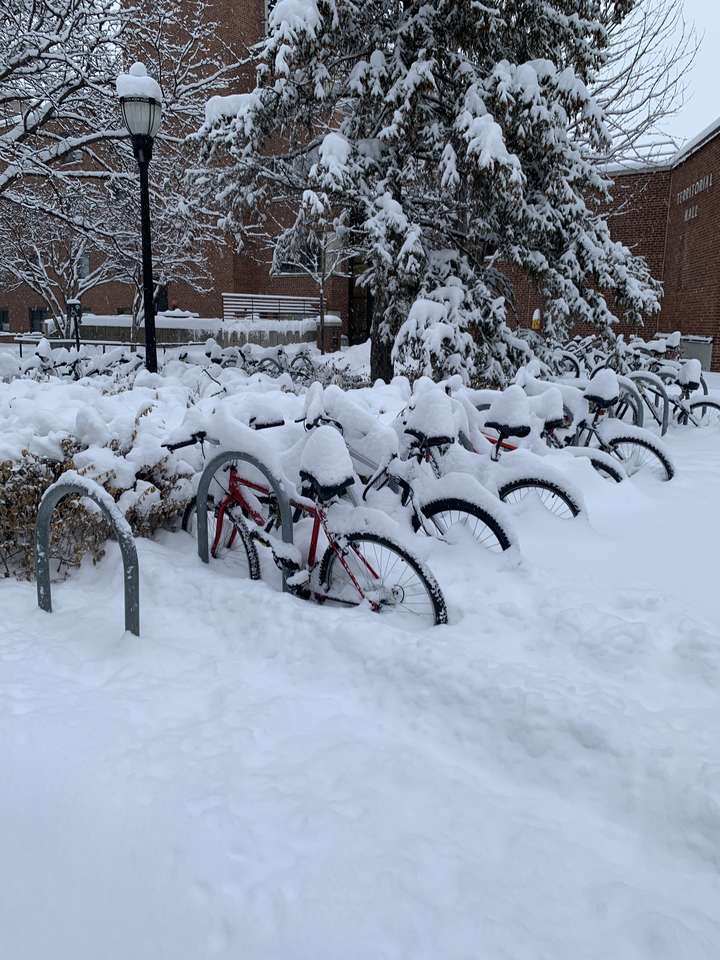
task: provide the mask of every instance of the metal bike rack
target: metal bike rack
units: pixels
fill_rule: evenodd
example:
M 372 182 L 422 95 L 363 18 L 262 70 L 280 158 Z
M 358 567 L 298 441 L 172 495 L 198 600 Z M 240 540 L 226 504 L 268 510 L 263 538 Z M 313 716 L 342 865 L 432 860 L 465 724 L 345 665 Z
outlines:
M 283 542 L 293 545 L 293 531 L 292 512 L 289 499 L 282 486 L 266 465 L 252 455 L 241 451 L 228 451 L 218 455 L 207 464 L 202 474 L 198 487 L 196 498 L 197 531 L 198 539 L 198 554 L 201 560 L 207 564 L 210 558 L 207 519 L 207 502 L 210 485 L 215 474 L 227 463 L 238 460 L 249 463 L 263 474 L 276 497 L 280 510 L 282 537 Z M 283 571 L 283 591 L 287 590 L 287 574 Z
M 621 388 L 621 397 L 623 391 L 632 401 L 634 413 L 633 420 L 635 426 L 644 427 L 644 402 L 642 397 L 632 380 L 625 376 L 618 375 L 618 381 Z
M 636 383 L 646 383 L 656 394 L 658 399 L 662 400 L 661 433 L 664 437 L 669 425 L 669 413 L 670 403 L 667 392 L 661 379 L 655 375 L 649 374 L 643 371 L 637 371 L 629 373 L 628 378 Z M 655 407 L 656 411 L 659 405 L 656 399 Z M 643 396 L 643 402 L 648 404 L 648 402 Z
M 43 611 L 52 612 L 49 556 L 50 524 L 54 510 L 64 498 L 75 495 L 89 498 L 98 505 L 115 532 L 122 555 L 124 574 L 124 593 L 125 629 L 136 636 L 140 636 L 139 601 L 139 567 L 134 539 L 128 526 L 121 526 L 107 505 L 103 488 L 96 484 L 96 492 L 84 477 L 82 484 L 71 479 L 61 479 L 47 490 L 41 501 L 37 516 L 35 536 L 35 562 L 38 604 Z

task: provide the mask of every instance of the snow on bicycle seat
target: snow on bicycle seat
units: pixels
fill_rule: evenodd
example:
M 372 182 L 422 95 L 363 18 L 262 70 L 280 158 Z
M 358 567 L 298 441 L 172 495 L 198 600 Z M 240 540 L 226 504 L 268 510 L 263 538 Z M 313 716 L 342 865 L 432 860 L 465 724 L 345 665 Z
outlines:
M 530 434 L 532 423 L 532 413 L 528 397 L 519 385 L 513 384 L 497 396 L 490 407 L 485 425 L 494 430 L 503 438 L 511 437 L 524 438 Z
M 299 474 L 301 481 L 310 488 L 313 497 L 322 503 L 326 503 L 345 494 L 355 481 L 353 465 L 346 444 L 338 431 L 330 426 L 321 426 L 312 431 L 302 452 Z
M 413 402 L 404 413 L 404 432 L 423 446 L 445 446 L 455 442 L 458 434 L 456 419 L 452 402 L 444 390 L 433 385 L 424 389 L 414 397 Z
M 558 429 L 566 424 L 566 413 L 563 402 L 563 396 L 557 387 L 549 385 L 543 392 L 532 395 L 528 398 L 532 413 L 541 421 L 547 430 Z
M 702 367 L 700 361 L 696 359 L 691 359 L 684 362 L 679 372 L 678 380 L 680 384 L 692 392 L 698 390 L 701 385 Z
M 597 371 L 589 382 L 585 392 L 585 399 L 596 406 L 604 409 L 612 406 L 619 401 L 620 387 L 616 373 L 611 368 L 603 368 Z

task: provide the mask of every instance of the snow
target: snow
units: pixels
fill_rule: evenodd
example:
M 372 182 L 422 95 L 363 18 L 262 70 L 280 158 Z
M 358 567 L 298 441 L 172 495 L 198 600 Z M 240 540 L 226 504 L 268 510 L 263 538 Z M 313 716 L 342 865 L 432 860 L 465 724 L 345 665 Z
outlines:
M 450 612 L 449 626 L 413 630 L 368 610 L 314 605 L 281 593 L 269 570 L 261 583 L 239 577 L 230 560 L 201 564 L 193 540 L 180 531 L 138 541 L 144 635 L 140 640 L 122 632 L 123 574 L 118 550 L 53 586 L 53 615 L 37 610 L 34 584 L 0 580 L 0 704 L 3 846 L 0 861 L 0 953 L 14 960 L 54 957 L 78 960 L 156 960 L 410 957 L 421 960 L 509 957 L 515 960 L 707 960 L 720 952 L 718 905 L 720 604 L 715 575 L 720 513 L 707 507 L 720 497 L 720 447 L 717 429 L 671 429 L 665 441 L 680 469 L 672 483 L 602 481 L 585 460 L 565 452 L 543 458 L 583 492 L 586 517 L 565 524 L 526 503 L 513 516 L 521 548 L 512 558 L 406 534 L 442 586 Z M 172 362 L 164 375 L 124 393 L 103 393 L 98 383 L 0 383 L 0 438 L 4 450 L 74 431 L 78 422 L 89 443 L 102 444 L 102 425 L 124 441 L 182 438 L 191 419 L 227 409 L 224 441 L 244 441 L 243 423 L 257 404 L 275 407 L 289 425 L 251 437 L 278 460 L 290 443 L 313 441 L 293 419 L 302 413 L 303 399 L 229 369 L 218 373 L 234 394 L 185 404 L 202 381 L 199 369 Z M 408 401 L 405 383 L 346 393 L 347 403 L 389 425 Z M 396 525 L 385 515 L 344 505 L 332 511 L 338 526 Z
M 413 431 L 428 438 L 446 437 L 452 440 L 457 436 L 457 431 L 452 402 L 442 389 L 434 386 L 418 392 L 416 384 L 416 394 L 403 418 L 403 428 L 407 431 Z
M 497 395 L 489 408 L 486 420 L 487 423 L 495 423 L 515 428 L 532 427 L 532 415 L 529 400 L 522 388 L 515 383 Z
M 596 397 L 607 403 L 611 403 L 619 397 L 620 393 L 620 387 L 616 373 L 612 370 L 608 368 L 603 368 L 597 371 L 588 383 L 586 389 L 587 396 Z
M 116 90 L 118 97 L 123 98 L 139 97 L 152 99 L 162 102 L 163 98 L 161 89 L 157 81 L 148 75 L 145 66 L 141 63 L 135 63 L 130 68 L 127 74 L 120 74 L 116 81 Z
M 245 94 L 217 95 L 210 97 L 205 106 L 205 129 L 209 128 L 223 120 L 232 120 L 243 123 L 249 131 L 251 127 L 253 110 L 259 106 L 259 98 L 250 92 Z
M 320 426 L 312 431 L 303 449 L 300 464 L 301 472 L 313 477 L 320 486 L 329 488 L 342 485 L 349 480 L 354 480 L 354 471 L 351 459 L 342 436 L 333 426 Z
M 691 359 L 684 362 L 681 366 L 678 379 L 681 385 L 695 385 L 699 386 L 702 378 L 702 369 L 701 362 L 697 359 Z

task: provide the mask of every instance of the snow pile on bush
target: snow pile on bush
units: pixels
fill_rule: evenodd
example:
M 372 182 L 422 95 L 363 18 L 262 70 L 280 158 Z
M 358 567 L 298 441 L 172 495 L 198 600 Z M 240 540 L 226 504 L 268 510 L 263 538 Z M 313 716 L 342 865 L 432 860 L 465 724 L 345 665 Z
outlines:
M 116 501 L 137 535 L 149 536 L 176 517 L 191 494 L 191 468 L 169 455 L 162 445 L 169 426 L 183 415 L 188 393 L 171 384 L 154 389 L 141 386 L 111 395 L 85 381 L 76 384 L 67 382 L 43 384 L 18 379 L 0 388 L 0 573 L 28 577 L 33 571 L 34 525 L 42 494 L 67 470 L 75 470 L 81 475 L 97 481 Z M 110 531 L 98 510 L 87 502 L 69 499 L 59 506 L 52 530 L 52 557 L 62 565 L 76 565 L 86 553 L 97 561 Z

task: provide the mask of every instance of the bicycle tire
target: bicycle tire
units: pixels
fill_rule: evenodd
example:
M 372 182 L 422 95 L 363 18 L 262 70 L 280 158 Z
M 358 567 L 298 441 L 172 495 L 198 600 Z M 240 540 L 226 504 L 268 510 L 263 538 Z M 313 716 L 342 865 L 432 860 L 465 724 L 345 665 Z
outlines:
M 674 477 L 675 470 L 670 460 L 650 442 L 641 438 L 628 436 L 617 436 L 606 443 L 608 451 L 620 461 L 628 476 L 633 476 L 639 473 L 645 465 L 651 464 L 650 469 L 661 479 L 668 481 Z M 639 454 L 638 450 L 643 450 L 645 454 Z M 632 457 L 636 458 L 634 464 Z M 632 449 L 636 453 L 630 453 Z
M 256 547 L 249 529 L 242 517 L 236 513 L 231 516 L 225 514 L 223 535 L 217 549 L 213 553 L 212 546 L 216 531 L 216 516 L 217 508 L 213 497 L 208 497 L 208 543 L 213 559 L 219 559 L 222 554 L 231 547 L 235 540 L 239 540 L 244 553 L 244 557 L 247 567 L 247 575 L 250 580 L 257 580 L 261 578 L 260 562 Z M 196 496 L 187 505 L 183 514 L 182 529 L 196 538 L 197 526 Z
M 598 458 L 594 458 L 592 454 L 588 454 L 588 458 L 596 472 L 601 475 L 604 479 L 610 479 L 617 483 L 622 483 L 625 478 L 623 474 L 620 470 L 616 470 L 609 464 Z
M 505 530 L 495 517 L 483 508 L 469 501 L 453 498 L 442 498 L 423 505 L 422 512 L 426 520 L 433 521 L 441 538 L 447 532 L 447 526 L 451 526 L 460 521 L 464 526 L 468 526 L 468 520 L 461 521 L 459 516 L 472 517 L 476 521 L 471 529 L 474 539 L 483 547 L 497 553 L 503 552 L 511 547 L 511 542 Z M 423 526 L 419 517 L 413 515 L 412 522 L 415 532 L 420 531 Z M 450 515 L 445 525 L 438 521 L 442 515 Z M 458 514 L 457 518 L 453 519 L 453 514 Z
M 266 358 L 259 361 L 256 367 L 254 368 L 253 373 L 257 373 L 264 374 L 271 377 L 278 377 L 282 374 L 283 370 L 282 366 L 275 360 L 271 358 Z
M 707 416 L 707 410 L 708 408 L 716 412 L 718 416 L 714 423 L 720 422 L 720 402 L 708 399 L 699 399 L 690 403 L 689 406 L 691 413 L 695 413 L 696 410 L 701 410 L 703 411 L 699 414 L 702 420 Z M 702 424 L 696 424 L 699 426 Z
M 357 532 L 343 535 L 342 540 L 352 548 L 344 554 L 346 560 L 359 552 L 356 545 L 364 543 L 372 547 L 372 558 L 368 548 L 368 559 L 361 565 L 356 558 L 353 573 L 362 586 L 366 585 L 370 594 L 377 591 L 376 580 L 370 578 L 366 569 L 373 564 L 380 570 L 381 577 L 386 575 L 392 582 L 391 593 L 399 602 L 380 601 L 380 606 L 395 607 L 402 605 L 411 616 L 431 619 L 434 625 L 447 624 L 447 607 L 441 590 L 437 582 L 418 560 L 403 547 L 383 535 L 364 532 Z M 363 602 L 332 546 L 329 546 L 323 555 L 319 570 L 319 582 L 327 600 L 354 606 Z M 349 596 L 329 596 L 334 583 L 342 588 L 342 577 Z M 389 568 L 383 568 L 380 550 L 384 550 L 396 557 Z M 402 562 L 411 571 L 418 584 L 413 586 L 412 577 L 406 572 L 403 577 Z M 422 600 L 423 591 L 426 596 L 426 604 Z
M 581 368 L 579 360 L 576 356 L 568 351 L 560 351 L 552 358 L 555 369 L 558 375 L 562 376 L 568 374 L 579 379 L 581 376 Z
M 293 358 L 289 366 L 289 371 L 292 378 L 309 384 L 315 380 L 315 369 L 311 361 L 304 355 Z
M 537 492 L 541 503 L 549 512 L 561 519 L 574 519 L 582 512 L 581 507 L 568 492 L 555 483 L 541 478 L 525 477 L 508 482 L 498 488 L 498 496 L 502 502 L 513 504 L 521 502 L 533 491 Z

